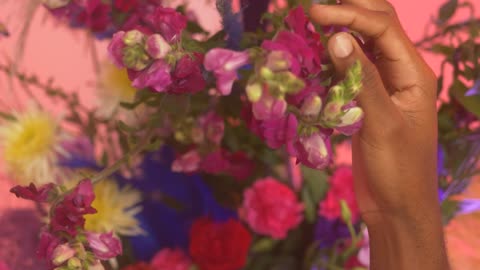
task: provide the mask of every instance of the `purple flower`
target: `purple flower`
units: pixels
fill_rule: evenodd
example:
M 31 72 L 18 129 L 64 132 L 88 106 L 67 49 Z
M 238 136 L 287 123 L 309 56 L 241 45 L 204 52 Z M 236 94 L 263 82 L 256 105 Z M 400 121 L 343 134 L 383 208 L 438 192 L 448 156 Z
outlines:
M 226 49 L 216 48 L 209 51 L 205 56 L 204 65 L 206 70 L 211 71 L 215 74 L 217 81 L 217 88 L 219 92 L 223 95 L 229 95 L 231 92 L 233 83 L 237 78 L 237 70 L 249 62 L 249 54 L 246 52 L 238 52 Z
M 465 94 L 465 96 L 473 96 L 480 95 L 480 78 L 476 80 L 474 86 L 468 90 Z
M 253 114 L 257 120 L 265 120 L 274 118 L 278 118 L 282 117 L 285 113 L 287 107 L 287 103 L 284 98 L 277 98 L 273 96 L 269 93 L 268 89 L 264 88 L 260 99 L 252 104 L 252 110 Z
M 123 50 L 126 46 L 123 40 L 126 33 L 123 31 L 119 31 L 113 35 L 112 39 L 109 45 L 108 46 L 108 54 L 110 58 L 116 66 L 120 68 L 124 68 L 125 66 L 123 60 Z
M 153 88 L 156 92 L 164 92 L 168 86 L 172 83 L 170 72 L 170 66 L 162 60 L 157 60 L 148 68 L 137 74 L 136 78 L 132 82 L 132 86 L 139 89 L 149 88 Z
M 196 53 L 192 55 L 186 55 L 181 58 L 176 64 L 174 72 L 172 73 L 172 77 L 173 83 L 169 88 L 169 92 L 177 94 L 191 93 L 195 93 L 205 89 L 206 85 L 206 82 L 202 74 L 201 65 L 203 58 L 203 54 Z
M 297 157 L 297 161 L 311 168 L 316 169 L 322 169 L 329 165 L 331 158 L 331 151 L 330 142 L 324 134 L 320 132 L 317 132 L 310 135 L 304 136 L 300 136 L 293 146 L 293 153 L 289 153 Z
M 479 211 L 480 209 L 480 199 L 463 199 L 459 204 L 459 209 L 458 214 L 468 214 Z
M 102 233 L 104 234 L 96 233 L 87 233 L 87 238 L 88 244 L 97 258 L 101 260 L 107 260 L 115 257 L 122 254 L 122 246 L 120 241 L 118 238 L 114 237 L 112 232 L 108 233 Z
M 278 148 L 287 143 L 296 139 L 298 122 L 297 118 L 292 114 L 288 114 L 279 118 L 274 118 L 266 120 L 262 123 L 262 128 L 264 140 L 265 140 L 267 145 L 272 148 Z
M 337 240 L 350 238 L 350 234 L 347 225 L 340 219 L 336 219 L 330 220 L 322 216 L 319 216 L 316 223 L 314 233 L 315 240 L 317 240 L 321 248 L 329 248 L 333 246 Z
M 22 198 L 27 200 L 31 200 L 37 202 L 49 202 L 56 194 L 55 188 L 55 184 L 51 183 L 43 185 L 37 189 L 36 185 L 32 183 L 28 187 L 22 186 L 16 186 L 11 188 L 10 192 L 15 194 L 18 198 Z
M 158 7 L 152 12 L 146 14 L 144 20 L 149 27 L 155 32 L 158 32 L 169 42 L 178 40 L 182 31 L 184 30 L 187 24 L 187 19 L 183 15 L 171 8 Z

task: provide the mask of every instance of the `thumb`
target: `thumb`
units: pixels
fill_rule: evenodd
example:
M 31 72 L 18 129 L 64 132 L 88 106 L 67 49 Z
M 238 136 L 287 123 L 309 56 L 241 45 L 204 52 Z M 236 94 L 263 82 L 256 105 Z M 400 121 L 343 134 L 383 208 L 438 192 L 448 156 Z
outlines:
M 328 49 L 337 73 L 340 78 L 343 78 L 347 70 L 358 60 L 361 62 L 363 75 L 362 82 L 363 86 L 359 94 L 357 99 L 365 114 L 365 121 L 371 122 L 372 121 L 378 122 L 378 117 L 383 117 L 389 112 L 393 112 L 394 106 L 385 88 L 379 73 L 376 67 L 368 58 L 352 35 L 343 32 L 333 35 L 328 42 Z

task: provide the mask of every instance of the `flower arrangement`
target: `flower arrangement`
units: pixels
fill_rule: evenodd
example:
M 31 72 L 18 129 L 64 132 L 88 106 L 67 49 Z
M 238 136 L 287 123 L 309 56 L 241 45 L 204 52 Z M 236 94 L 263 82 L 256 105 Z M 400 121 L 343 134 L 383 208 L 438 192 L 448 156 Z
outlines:
M 321 27 L 312 23 L 304 11 L 311 1 L 288 1 L 283 7 L 275 6 L 275 12 L 267 13 L 268 1 L 258 1 L 243 9 L 257 8 L 260 13 L 235 11 L 231 0 L 217 0 L 216 5 L 222 19 L 223 30 L 213 34 L 204 30 L 184 6 L 172 7 L 160 0 L 44 0 L 40 8 L 46 9 L 55 19 L 109 42 L 108 53 L 111 63 L 102 64 L 98 76 L 98 108 L 90 109 L 80 102 L 77 95 L 18 71 L 13 66 L 0 66 L 0 70 L 28 87 L 41 91 L 50 99 L 61 101 L 67 108 L 64 117 L 54 117 L 37 99 L 22 112 L 1 112 L 0 141 L 4 161 L 9 173 L 19 184 L 10 190 L 18 197 L 34 201 L 47 222 L 39 234 L 38 256 L 45 262 L 45 269 L 199 270 L 276 269 L 368 269 L 368 235 L 362 223 L 353 190 L 353 176 L 351 166 L 333 162 L 334 150 L 362 127 L 363 112 L 354 100 L 362 88 L 362 68 L 359 62 L 350 67 L 344 78 L 336 77 L 324 43 L 332 33 L 349 30 L 336 27 Z M 450 0 L 441 9 L 435 24 L 436 33 L 419 42 L 420 47 L 446 56 L 444 64 L 454 66 L 454 80 L 449 90 L 450 100 L 442 103 L 439 113 L 440 140 L 439 155 L 440 196 L 446 222 L 465 211 L 475 211 L 479 206 L 455 198 L 478 172 L 476 168 L 480 150 L 478 140 L 480 52 L 478 40 L 478 20 L 472 18 L 466 23 L 450 23 L 451 16 L 461 7 L 455 0 Z M 440 38 L 466 30 L 471 30 L 466 43 L 446 44 Z M 357 33 L 352 33 L 370 54 L 370 45 Z M 0 34 L 8 35 L 6 27 L 0 23 Z M 67 133 L 66 124 L 75 131 Z

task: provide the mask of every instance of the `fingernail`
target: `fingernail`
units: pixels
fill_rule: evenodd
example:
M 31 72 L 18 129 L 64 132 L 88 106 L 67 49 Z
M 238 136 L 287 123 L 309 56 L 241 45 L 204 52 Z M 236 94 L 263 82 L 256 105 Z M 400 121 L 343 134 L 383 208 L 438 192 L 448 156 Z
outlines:
M 334 55 L 338 58 L 345 58 L 349 56 L 353 51 L 353 45 L 350 38 L 346 34 L 342 33 L 335 36 L 333 51 Z

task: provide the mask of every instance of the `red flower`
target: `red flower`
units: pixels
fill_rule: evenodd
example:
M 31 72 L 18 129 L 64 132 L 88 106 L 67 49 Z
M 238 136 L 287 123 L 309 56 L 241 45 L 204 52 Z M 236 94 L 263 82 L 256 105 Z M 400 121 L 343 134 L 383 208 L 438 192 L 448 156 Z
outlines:
M 246 263 L 248 253 L 252 238 L 250 234 L 244 226 L 238 221 L 231 219 L 225 222 L 216 223 L 209 218 L 205 217 L 196 220 L 191 227 L 190 236 L 190 243 L 189 250 L 194 262 L 198 265 L 201 270 L 237 270 L 243 267 Z
M 340 200 L 344 200 L 347 204 L 352 214 L 352 221 L 355 222 L 359 215 L 359 212 L 354 192 L 353 183 L 353 176 L 352 169 L 346 166 L 344 167 L 339 167 L 329 179 L 330 187 L 327 194 L 325 199 L 320 202 L 319 215 L 323 216 L 330 220 L 338 218 L 341 216 L 341 211 Z
M 114 3 L 114 7 L 120 11 L 124 12 L 128 12 L 134 9 L 138 4 L 138 0 L 115 0 Z
M 37 188 L 32 182 L 28 187 L 22 186 L 16 186 L 11 189 L 10 192 L 15 194 L 18 198 L 21 198 L 34 201 L 37 202 L 47 202 L 51 200 L 55 195 L 55 185 L 52 183 L 47 184 L 42 186 L 37 189 Z
M 91 205 L 95 197 L 92 184 L 90 180 L 85 179 L 80 182 L 75 189 L 64 198 L 55 208 L 51 223 L 52 232 L 57 232 L 61 231 L 69 234 L 72 236 L 76 236 L 78 228 L 83 228 L 85 223 L 85 219 L 82 215 L 96 213 L 96 210 Z

